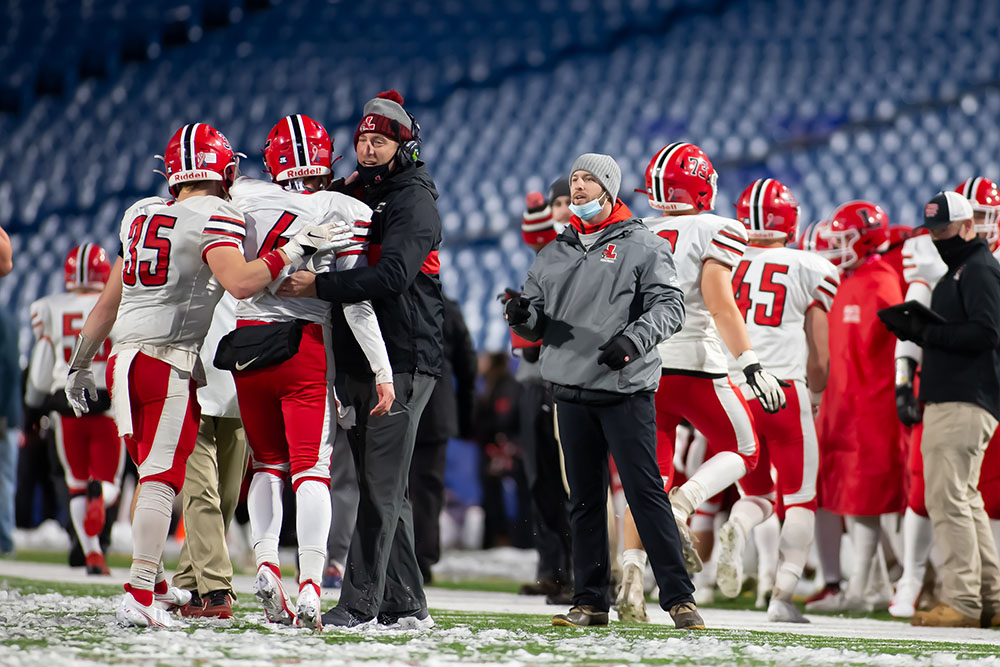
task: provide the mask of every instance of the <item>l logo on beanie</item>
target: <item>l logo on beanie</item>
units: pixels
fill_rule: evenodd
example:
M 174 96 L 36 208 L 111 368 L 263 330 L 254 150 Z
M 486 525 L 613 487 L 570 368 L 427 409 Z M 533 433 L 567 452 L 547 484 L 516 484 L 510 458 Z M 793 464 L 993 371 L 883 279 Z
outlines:
M 400 143 L 413 139 L 413 130 L 411 118 L 402 107 L 404 97 L 394 90 L 382 92 L 376 97 L 368 101 L 363 109 L 364 117 L 359 124 L 354 136 L 354 144 L 356 147 L 360 134 L 373 132 L 382 134 L 391 139 Z
M 373 132 L 377 129 L 374 120 L 374 116 L 370 115 L 365 117 L 359 127 L 360 132 Z

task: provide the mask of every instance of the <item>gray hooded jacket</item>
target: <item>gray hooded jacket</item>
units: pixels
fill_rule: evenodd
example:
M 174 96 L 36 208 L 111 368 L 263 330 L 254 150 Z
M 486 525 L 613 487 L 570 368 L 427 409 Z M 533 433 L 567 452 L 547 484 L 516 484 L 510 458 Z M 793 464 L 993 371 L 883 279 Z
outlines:
M 630 217 L 607 226 L 588 251 L 581 242 L 577 230 L 570 226 L 540 252 L 529 270 L 523 293 L 532 306 L 528 322 L 512 327 L 517 334 L 529 340 L 543 339 L 540 361 L 542 378 L 555 384 L 578 389 L 627 395 L 657 389 L 661 365 L 656 346 L 682 328 L 684 321 L 684 296 L 678 285 L 673 259 L 667 242 L 650 231 L 638 218 Z M 617 372 L 597 363 L 599 347 L 622 332 L 636 345 L 642 355 Z

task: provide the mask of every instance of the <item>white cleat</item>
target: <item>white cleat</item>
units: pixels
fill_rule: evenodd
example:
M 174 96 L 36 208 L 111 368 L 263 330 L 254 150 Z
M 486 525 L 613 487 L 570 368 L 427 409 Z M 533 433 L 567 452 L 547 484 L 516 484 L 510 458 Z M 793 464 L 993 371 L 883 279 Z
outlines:
M 169 612 L 177 610 L 190 602 L 192 598 L 192 592 L 176 587 L 170 586 L 165 594 L 154 594 L 154 604 Z
M 846 595 L 844 591 L 838 591 L 837 593 L 813 602 L 806 604 L 806 611 L 815 612 L 868 612 L 872 611 L 863 599 Z
M 900 618 L 910 618 L 915 615 L 917 602 L 922 587 L 921 582 L 913 581 L 909 579 L 900 579 L 888 610 L 893 617 Z
M 801 624 L 810 622 L 798 608 L 794 603 L 781 600 L 772 597 L 767 609 L 767 621 L 772 622 L 797 623 Z
M 643 570 L 636 563 L 629 563 L 623 567 L 622 581 L 616 601 L 616 608 L 619 621 L 648 623 L 649 619 L 647 614 L 643 583 Z
M 774 578 L 773 574 L 759 574 L 758 578 L 757 595 L 755 605 L 755 609 L 767 609 L 770 602 L 774 585 Z
M 687 522 L 678 520 L 675 514 L 674 518 L 681 541 L 682 551 L 685 567 L 689 575 L 695 574 L 703 569 L 703 563 L 695 547 L 694 540 Z M 679 492 L 680 487 L 674 487 L 667 495 L 672 498 Z
M 743 579 L 743 552 L 746 538 L 741 528 L 734 521 L 727 521 L 719 531 L 720 550 L 717 561 L 717 584 L 720 591 L 729 598 L 734 598 L 738 596 L 742 587 Z
M 295 621 L 295 615 L 291 608 L 291 600 L 283 588 L 280 578 L 265 564 L 258 569 L 257 577 L 254 583 L 254 593 L 263 606 L 268 622 L 286 625 L 293 625 Z
M 168 611 L 154 603 L 148 606 L 139 603 L 131 592 L 125 592 L 116 610 L 116 621 L 123 627 L 162 627 L 166 628 L 184 626 L 182 622 L 172 619 Z
M 319 586 L 309 579 L 300 585 L 295 622 L 296 627 L 318 630 L 322 629 L 320 593 Z

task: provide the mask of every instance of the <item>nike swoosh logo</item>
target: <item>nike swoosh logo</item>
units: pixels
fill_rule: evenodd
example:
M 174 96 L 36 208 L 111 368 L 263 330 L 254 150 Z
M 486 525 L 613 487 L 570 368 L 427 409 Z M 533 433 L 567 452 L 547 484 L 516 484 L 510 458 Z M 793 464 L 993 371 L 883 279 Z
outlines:
M 235 363 L 235 371 L 241 371 L 247 368 L 251 364 L 259 358 L 258 356 L 245 363 L 242 364 L 238 362 Z

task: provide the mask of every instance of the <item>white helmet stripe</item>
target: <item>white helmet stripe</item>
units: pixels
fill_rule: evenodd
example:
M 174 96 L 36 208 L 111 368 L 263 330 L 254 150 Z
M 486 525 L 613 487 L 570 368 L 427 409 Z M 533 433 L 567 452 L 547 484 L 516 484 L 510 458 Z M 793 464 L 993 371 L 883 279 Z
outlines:
M 294 115 L 290 115 L 285 117 L 286 124 L 288 128 L 289 134 L 292 140 L 293 148 L 292 152 L 296 167 L 304 166 L 301 161 L 301 154 L 299 148 L 299 140 L 297 136 L 297 126 L 294 120 Z
M 77 285 L 81 286 L 86 284 L 86 276 L 87 258 L 89 253 L 90 245 L 89 243 L 85 243 L 78 248 L 77 258 Z
M 179 143 L 180 151 L 180 170 L 185 171 L 189 169 L 187 160 L 188 156 L 187 145 L 187 138 L 191 125 L 185 125 L 182 129 Z
M 764 231 L 763 199 L 767 189 L 772 179 L 760 179 L 755 182 L 751 193 L 750 212 L 750 229 L 756 231 Z
M 687 145 L 685 142 L 676 142 L 665 147 L 655 158 L 652 177 L 653 191 L 653 201 L 660 202 L 666 202 L 666 196 L 663 188 L 662 171 L 674 152 L 680 148 Z
M 302 166 L 310 166 L 311 162 L 306 137 L 306 133 L 303 118 L 301 114 L 295 114 L 295 118 L 298 130 L 298 146 L 302 156 Z
M 192 125 L 188 136 L 189 146 L 188 151 L 189 169 L 194 170 L 200 168 L 196 161 L 196 142 L 195 140 L 200 124 L 197 123 Z

